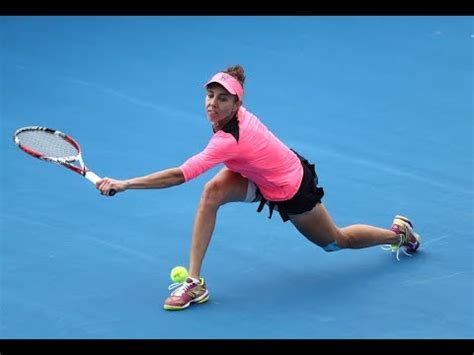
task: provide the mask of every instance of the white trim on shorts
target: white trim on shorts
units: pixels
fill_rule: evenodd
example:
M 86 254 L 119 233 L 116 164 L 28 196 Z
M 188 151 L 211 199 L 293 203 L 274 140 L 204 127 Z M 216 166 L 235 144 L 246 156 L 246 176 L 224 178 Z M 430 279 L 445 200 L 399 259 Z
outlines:
M 260 196 L 257 196 L 257 187 L 255 183 L 250 180 L 248 180 L 247 192 L 246 195 L 245 200 L 242 201 L 248 203 L 253 203 L 259 201 L 260 201 Z M 276 204 L 274 207 L 274 211 L 278 211 L 278 207 Z M 267 200 L 266 205 L 269 205 L 269 203 Z
M 248 183 L 246 196 L 243 202 L 252 203 L 257 201 L 257 187 L 255 183 L 254 183 L 250 180 L 248 180 Z

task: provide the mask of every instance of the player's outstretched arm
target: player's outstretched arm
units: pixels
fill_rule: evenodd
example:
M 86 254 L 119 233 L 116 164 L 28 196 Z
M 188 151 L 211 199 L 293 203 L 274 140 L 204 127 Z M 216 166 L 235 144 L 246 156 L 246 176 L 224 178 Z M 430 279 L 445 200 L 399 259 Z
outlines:
M 125 180 L 118 180 L 106 177 L 97 182 L 96 187 L 100 190 L 101 194 L 108 196 L 110 190 L 114 190 L 117 192 L 121 192 L 130 189 L 152 189 L 165 188 L 181 184 L 185 182 L 184 176 L 180 168 L 171 168 L 140 177 L 133 178 Z

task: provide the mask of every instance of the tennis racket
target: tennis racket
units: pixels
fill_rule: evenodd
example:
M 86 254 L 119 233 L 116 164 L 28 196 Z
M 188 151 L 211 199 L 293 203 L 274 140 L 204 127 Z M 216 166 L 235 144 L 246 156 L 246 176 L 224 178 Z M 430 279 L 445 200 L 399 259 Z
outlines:
M 52 162 L 65 167 L 83 176 L 88 180 L 95 185 L 95 184 L 102 179 L 86 167 L 83 160 L 80 146 L 73 138 L 57 130 L 44 127 L 32 126 L 18 129 L 14 134 L 14 142 L 23 151 L 32 156 L 41 160 Z M 109 193 L 109 197 L 115 195 L 116 191 L 112 189 Z

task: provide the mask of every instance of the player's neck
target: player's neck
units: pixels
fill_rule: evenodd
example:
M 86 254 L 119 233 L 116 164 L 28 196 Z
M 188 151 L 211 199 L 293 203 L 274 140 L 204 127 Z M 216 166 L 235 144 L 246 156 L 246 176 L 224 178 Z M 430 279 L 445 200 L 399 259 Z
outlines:
M 236 114 L 230 116 L 224 120 L 217 122 L 216 121 L 213 125 L 213 131 L 216 132 L 223 129 L 231 120 L 237 116 Z

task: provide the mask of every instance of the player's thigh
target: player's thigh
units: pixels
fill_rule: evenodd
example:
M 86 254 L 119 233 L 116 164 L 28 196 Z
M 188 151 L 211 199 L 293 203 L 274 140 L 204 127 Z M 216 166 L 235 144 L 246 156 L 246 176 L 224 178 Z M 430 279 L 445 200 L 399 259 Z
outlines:
M 236 202 L 245 200 L 247 194 L 248 184 L 248 179 L 244 178 L 241 174 L 234 172 L 224 167 L 224 168 L 217 173 L 206 185 L 205 189 L 211 193 L 218 195 L 220 200 L 222 204 L 230 202 Z
M 319 246 L 323 247 L 335 241 L 338 237 L 340 232 L 323 204 L 318 202 L 310 211 L 297 215 L 290 215 L 290 220 L 295 227 L 308 239 Z

